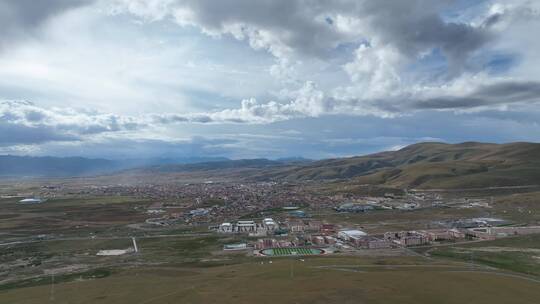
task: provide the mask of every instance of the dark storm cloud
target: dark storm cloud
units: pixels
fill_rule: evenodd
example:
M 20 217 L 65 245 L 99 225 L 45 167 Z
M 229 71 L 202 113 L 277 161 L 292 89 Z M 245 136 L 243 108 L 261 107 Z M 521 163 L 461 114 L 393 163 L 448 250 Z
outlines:
M 220 1 L 206 0 L 178 0 L 175 5 L 191 12 L 188 22 L 193 23 L 207 31 L 237 34 L 231 29 L 231 25 L 239 25 L 241 34 L 247 37 L 252 45 L 262 45 L 275 54 L 284 47 L 305 55 L 325 56 L 331 50 L 341 44 L 373 39 L 397 47 L 405 56 L 416 57 L 421 53 L 436 48 L 440 48 L 457 74 L 461 70 L 470 54 L 485 44 L 491 37 L 485 25 L 477 28 L 465 23 L 447 22 L 441 18 L 441 12 L 450 5 L 452 1 L 415 0 L 407 1 L 380 0 L 376 1 L 349 0 L 335 1 L 305 0 L 296 1 L 284 0 L 263 0 L 259 1 L 241 0 Z M 359 21 L 358 25 L 352 25 L 347 33 L 337 27 L 335 19 L 337 15 Z M 180 15 L 180 24 L 184 21 Z
M 519 103 L 536 102 L 540 101 L 540 82 L 518 82 L 509 81 L 494 84 L 481 86 L 474 92 L 466 96 L 458 97 L 451 96 L 432 98 L 424 100 L 412 102 L 412 108 L 417 109 L 466 109 L 484 106 L 493 106 L 503 104 Z
M 320 56 L 326 56 L 329 50 L 337 45 L 345 36 L 328 22 L 328 17 L 316 21 L 315 17 L 331 12 L 332 7 L 326 3 L 318 1 L 263 0 L 259 1 L 239 0 L 222 1 L 202 0 L 194 0 L 192 1 L 178 1 L 179 6 L 186 7 L 194 13 L 195 23 L 207 30 L 214 31 L 227 31 L 225 27 L 236 24 L 240 26 L 240 32 L 248 37 L 253 45 L 263 42 L 265 33 L 259 31 L 265 31 L 282 44 L 305 55 Z M 270 48 L 279 46 L 269 44 Z M 274 49 L 274 53 L 279 53 L 279 50 Z
M 483 86 L 478 89 L 476 93 L 473 94 L 474 97 L 501 102 L 517 102 L 536 101 L 540 100 L 540 82 L 529 81 L 527 82 L 505 82 L 497 84 Z
M 0 146 L 7 146 L 25 144 L 39 144 L 54 141 L 77 141 L 81 139 L 77 136 L 63 133 L 51 127 L 33 127 L 21 125 L 7 123 L 0 121 Z
M 61 13 L 73 8 L 79 7 L 93 2 L 93 0 L 2 0 L 0 3 L 0 48 L 4 47 L 10 42 L 36 30 L 46 21 L 50 18 Z
M 423 51 L 440 48 L 449 62 L 449 66 L 455 69 L 461 69 L 469 55 L 490 40 L 491 35 L 484 27 L 474 27 L 466 23 L 446 22 L 441 17 L 440 13 L 451 1 L 439 1 L 425 0 L 403 1 L 381 0 L 383 1 L 363 1 L 362 7 L 359 8 L 361 14 L 365 14 L 366 18 L 370 19 L 373 25 L 373 30 L 377 32 L 386 43 L 396 45 L 402 53 L 412 56 L 416 56 Z

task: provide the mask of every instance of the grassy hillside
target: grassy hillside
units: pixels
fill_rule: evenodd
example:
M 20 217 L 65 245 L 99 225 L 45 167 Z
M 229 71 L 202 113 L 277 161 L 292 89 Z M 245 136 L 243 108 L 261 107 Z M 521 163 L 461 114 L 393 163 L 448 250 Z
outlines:
M 540 185 L 540 143 L 520 143 L 498 144 L 468 142 L 459 144 L 431 143 L 414 144 L 397 151 L 391 151 L 356 157 L 313 161 L 275 161 L 264 159 L 232 160 L 180 165 L 164 165 L 128 170 L 108 177 L 116 182 L 121 179 L 123 183 L 142 181 L 155 182 L 162 180 L 181 182 L 245 180 L 270 181 L 332 181 L 356 185 L 372 184 L 390 187 L 428 189 L 450 189 L 513 186 Z
M 257 177 L 264 179 L 311 180 L 343 179 L 360 184 L 384 184 L 390 186 L 417 188 L 464 188 L 530 185 L 540 183 L 540 144 L 532 143 L 489 144 L 483 143 L 467 142 L 459 144 L 431 143 L 424 143 L 414 144 L 397 151 L 385 152 L 364 156 L 340 159 L 324 160 L 301 166 L 282 168 L 278 170 L 267 171 Z

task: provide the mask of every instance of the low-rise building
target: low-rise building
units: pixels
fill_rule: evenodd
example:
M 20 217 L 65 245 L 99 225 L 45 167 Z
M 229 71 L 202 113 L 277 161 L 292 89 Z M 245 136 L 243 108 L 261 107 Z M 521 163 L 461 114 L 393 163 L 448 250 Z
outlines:
M 367 233 L 364 232 L 360 230 L 343 230 L 338 232 L 338 238 L 341 239 L 345 241 L 354 242 L 358 240 L 367 236 Z
M 248 248 L 247 244 L 245 243 L 240 243 L 236 244 L 226 244 L 223 249 L 227 251 L 244 250 Z
M 189 212 L 190 216 L 196 217 L 197 216 L 204 216 L 208 214 L 209 213 L 209 209 L 203 208 L 198 208 L 193 210 L 192 210 Z
M 299 220 L 292 220 L 287 222 L 287 225 L 289 232 L 294 233 L 303 233 L 305 230 L 306 226 L 303 221 Z
M 332 234 L 336 232 L 336 228 L 334 224 L 321 224 L 320 227 L 320 232 L 324 234 Z
M 265 229 L 269 231 L 273 231 L 279 228 L 278 224 L 271 218 L 265 218 L 263 221 L 262 225 Z
M 461 232 L 457 229 L 434 229 L 436 230 L 431 230 L 423 231 L 424 235 L 426 235 L 431 242 L 436 241 L 442 241 L 453 240 L 463 238 L 465 237 L 465 234 Z
M 256 230 L 257 226 L 255 222 L 251 220 L 247 220 L 245 221 L 238 221 L 236 224 L 236 228 L 237 232 L 244 233 L 256 232 Z
M 404 246 L 416 246 L 428 244 L 429 242 L 428 238 L 426 236 L 417 234 L 418 235 L 409 235 L 402 238 L 398 240 L 398 243 Z
M 312 236 L 311 240 L 313 244 L 318 245 L 320 246 L 325 244 L 325 241 L 323 236 Z
M 220 224 L 217 231 L 220 233 L 232 233 L 234 232 L 232 223 L 226 222 L 221 224 Z
M 391 248 L 393 243 L 391 241 L 383 239 L 370 239 L 367 243 L 367 248 L 370 249 L 384 249 Z
M 255 243 L 255 248 L 258 250 L 267 249 L 265 248 L 270 248 L 274 247 L 273 245 L 273 241 L 275 240 L 269 239 L 258 239 Z
M 429 243 L 429 238 L 425 232 L 411 231 L 401 231 L 397 232 L 388 232 L 384 234 L 384 239 L 395 243 L 404 246 L 413 246 L 424 245 Z
M 494 239 L 497 237 L 502 237 L 516 235 L 523 235 L 540 233 L 540 226 L 524 226 L 522 227 L 489 227 L 475 228 L 471 228 L 467 230 L 467 235 L 477 238 L 484 239 Z
M 335 244 L 337 241 L 337 239 L 331 236 L 324 236 L 324 240 L 326 244 L 331 245 Z

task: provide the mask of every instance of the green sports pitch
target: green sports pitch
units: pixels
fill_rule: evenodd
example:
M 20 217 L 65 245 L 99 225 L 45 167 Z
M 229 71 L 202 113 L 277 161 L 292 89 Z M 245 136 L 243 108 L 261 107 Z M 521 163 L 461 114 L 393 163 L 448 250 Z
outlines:
M 312 248 L 268 248 L 270 249 L 265 249 L 260 251 L 261 254 L 268 256 L 288 256 L 301 255 L 299 256 L 308 255 L 319 255 L 324 253 L 324 250 L 320 249 Z

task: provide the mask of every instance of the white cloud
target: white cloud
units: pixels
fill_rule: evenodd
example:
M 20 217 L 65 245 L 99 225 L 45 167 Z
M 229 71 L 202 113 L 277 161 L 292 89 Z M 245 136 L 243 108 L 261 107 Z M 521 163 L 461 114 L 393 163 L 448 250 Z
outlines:
M 538 2 L 520 0 L 500 2 L 488 1 L 473 8 L 461 7 L 448 16 L 446 11 L 454 9 L 453 2 L 425 0 L 401 1 L 236 0 L 222 1 L 200 0 L 102 0 L 71 3 L 55 0 L 50 10 L 39 12 L 23 5 L 16 6 L 17 18 L 4 18 L 0 25 L 6 23 L 0 45 L 9 47 L 0 49 L 0 98 L 33 100 L 37 103 L 0 104 L 1 128 L 6 132 L 0 139 L 5 144 L 36 142 L 79 142 L 121 133 L 125 136 L 189 133 L 191 126 L 221 124 L 234 125 L 267 124 L 305 118 L 319 118 L 332 115 L 395 118 L 432 110 L 465 113 L 495 110 L 503 112 L 516 105 L 537 108 L 540 94 L 540 44 L 532 33 L 540 27 Z M 19 129 L 17 137 L 5 135 Z
M 133 130 L 141 127 L 144 125 L 132 117 L 109 114 L 105 114 L 63 107 L 64 108 L 43 108 L 26 101 L 5 101 L 0 103 L 0 117 L 3 124 L 10 124 L 33 128 L 53 127 L 59 131 L 65 132 L 66 134 L 79 135 L 128 130 Z

